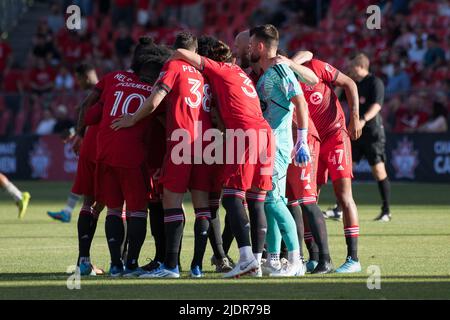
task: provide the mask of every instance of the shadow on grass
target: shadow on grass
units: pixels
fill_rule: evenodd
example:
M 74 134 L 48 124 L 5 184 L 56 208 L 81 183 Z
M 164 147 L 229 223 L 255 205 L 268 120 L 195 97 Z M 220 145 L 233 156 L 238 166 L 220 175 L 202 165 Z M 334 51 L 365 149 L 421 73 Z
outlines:
M 168 280 L 155 282 L 151 280 L 147 281 L 128 283 L 121 281 L 111 281 L 99 284 L 81 280 L 81 288 L 77 290 L 68 290 L 65 281 L 58 281 L 53 285 L 27 285 L 20 283 L 12 287 L 0 286 L 0 299 L 167 299 L 171 300 L 184 299 L 193 300 L 216 299 L 226 300 L 233 299 L 279 299 L 283 300 L 294 299 L 426 299 L 450 299 L 450 282 L 443 281 L 417 282 L 381 282 L 381 290 L 368 290 L 366 281 L 350 282 L 326 282 L 320 281 L 299 281 L 282 283 L 271 281 L 257 281 L 250 283 L 237 280 L 227 280 L 211 283 L 207 283 L 200 281 L 186 281 L 182 282 L 175 280 Z

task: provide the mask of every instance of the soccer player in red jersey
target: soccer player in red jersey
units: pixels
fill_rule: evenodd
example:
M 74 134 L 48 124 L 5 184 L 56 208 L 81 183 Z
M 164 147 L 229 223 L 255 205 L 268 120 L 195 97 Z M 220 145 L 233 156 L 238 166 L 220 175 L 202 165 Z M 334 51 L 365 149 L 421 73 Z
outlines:
M 194 228 L 195 236 L 195 250 L 191 266 L 191 277 L 202 277 L 202 261 L 206 246 L 210 215 L 208 195 L 211 186 L 209 178 L 211 166 L 204 163 L 202 158 L 203 150 L 201 141 L 204 132 L 211 128 L 210 105 L 211 98 L 208 85 L 199 71 L 187 63 L 179 59 L 171 59 L 165 65 L 150 97 L 145 103 L 142 109 L 133 116 L 128 116 L 113 122 L 112 128 L 117 129 L 133 126 L 153 112 L 164 98 L 166 102 L 166 123 L 167 149 L 159 181 L 164 186 L 163 197 L 163 203 L 165 214 L 166 254 L 163 264 L 157 269 L 141 277 L 165 277 L 176 278 L 180 277 L 178 256 L 180 243 L 184 225 L 184 212 L 182 207 L 183 195 L 190 188 L 196 217 Z M 195 52 L 197 48 L 197 38 L 186 31 L 178 34 L 174 44 L 176 48 L 184 47 L 186 51 Z M 180 145 L 182 145 L 182 155 L 180 155 Z M 199 142 L 200 150 L 195 149 Z M 178 142 L 182 136 L 182 143 Z
M 97 138 L 98 144 L 96 176 L 96 200 L 107 205 L 108 211 L 105 229 L 112 261 L 110 272 L 111 276 L 123 276 L 128 277 L 137 276 L 145 272 L 138 265 L 139 253 L 146 236 L 147 202 L 148 181 L 146 164 L 147 148 L 145 139 L 149 125 L 149 118 L 130 128 L 119 131 L 113 130 L 110 126 L 111 122 L 124 114 L 131 114 L 137 112 L 142 106 L 146 98 L 151 94 L 152 88 L 151 84 L 156 80 L 164 62 L 161 58 L 144 54 L 139 57 L 135 69 L 135 73 L 124 81 L 109 87 L 102 98 L 103 106 L 102 117 Z M 124 235 L 124 228 L 121 217 L 124 202 L 126 203 L 127 221 L 128 252 L 125 271 L 121 259 L 121 246 Z
M 90 248 L 95 232 L 99 213 L 103 210 L 104 204 L 94 201 L 94 188 L 96 161 L 97 145 L 97 126 L 91 125 L 86 132 L 85 118 L 85 114 L 88 109 L 93 107 L 99 101 L 108 87 L 134 76 L 132 72 L 118 71 L 120 72 L 112 72 L 104 76 L 95 86 L 81 104 L 79 110 L 79 118 L 77 126 L 77 133 L 73 139 L 73 148 L 75 153 L 79 155 L 77 175 L 75 181 L 72 192 L 79 193 L 84 195 L 84 202 L 78 220 L 79 252 L 79 257 L 77 264 L 80 268 L 81 275 L 93 274 L 93 268 L 95 273 L 102 273 L 101 270 L 97 270 L 90 262 Z M 142 37 L 135 49 L 132 65 L 136 64 L 136 60 L 144 50 L 149 50 L 154 47 L 153 43 L 150 38 Z M 81 87 L 93 86 L 92 80 L 86 81 L 79 77 Z M 83 67 L 89 74 L 96 71 L 89 67 Z
M 225 274 L 224 277 L 236 277 L 259 268 L 265 237 L 267 225 L 264 210 L 264 203 L 267 191 L 272 189 L 271 177 L 273 168 L 273 141 L 271 128 L 263 117 L 256 90 L 252 82 L 241 68 L 232 63 L 232 54 L 230 48 L 225 44 L 217 40 L 209 58 L 184 50 L 177 50 L 175 56 L 187 61 L 203 73 L 210 82 L 214 95 L 217 99 L 217 106 L 227 132 L 227 144 L 233 146 L 236 138 L 234 134 L 240 130 L 245 133 L 248 140 L 247 132 L 255 132 L 259 136 L 253 142 L 250 138 L 248 145 L 244 139 L 237 147 L 245 147 L 244 157 L 250 156 L 251 152 L 249 145 L 254 144 L 260 148 L 259 153 L 266 155 L 254 163 L 248 160 L 241 162 L 235 160 L 224 164 L 222 173 L 223 189 L 223 196 L 222 203 L 229 216 L 231 227 L 238 244 L 240 255 L 239 261 L 233 270 Z M 243 202 L 244 198 L 247 202 L 250 218 L 250 224 L 247 218 Z M 252 237 L 253 251 L 250 243 L 249 230 L 250 225 L 255 232 Z M 230 149 L 227 146 L 227 157 Z
M 336 272 L 348 273 L 362 271 L 357 254 L 357 245 L 359 234 L 359 226 L 357 209 L 353 198 L 351 185 L 352 175 L 351 139 L 358 139 L 362 133 L 359 124 L 359 99 L 356 85 L 354 81 L 328 63 L 315 59 L 303 64 L 312 70 L 319 78 L 319 83 L 314 86 L 302 85 L 309 107 L 311 117 L 319 134 L 321 140 L 317 180 L 319 187 L 325 183 L 329 174 L 333 182 L 333 187 L 338 203 L 342 206 L 344 215 L 344 230 L 347 247 L 347 260 Z M 333 86 L 338 86 L 344 88 L 351 111 L 350 123 L 347 130 L 345 122 L 345 116 L 338 99 L 333 90 Z M 285 58 L 279 58 L 294 69 L 298 66 L 295 55 L 292 60 Z

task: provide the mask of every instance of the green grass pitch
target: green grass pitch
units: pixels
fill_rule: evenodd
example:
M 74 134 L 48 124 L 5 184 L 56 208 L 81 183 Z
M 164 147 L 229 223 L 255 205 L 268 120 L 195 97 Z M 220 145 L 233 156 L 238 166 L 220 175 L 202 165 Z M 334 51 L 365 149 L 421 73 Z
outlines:
M 181 279 L 169 280 L 110 279 L 106 276 L 81 279 L 81 289 L 69 290 L 66 285 L 68 267 L 74 264 L 77 256 L 76 212 L 70 224 L 63 224 L 49 219 L 45 211 L 60 209 L 64 204 L 70 187 L 70 183 L 18 182 L 20 188 L 31 192 L 32 198 L 28 212 L 23 222 L 17 219 L 16 207 L 6 194 L 0 192 L 0 299 L 97 299 L 120 298 L 143 299 L 373 299 L 450 299 L 450 185 L 414 184 L 392 184 L 392 204 L 393 220 L 389 223 L 379 223 L 371 221 L 379 212 L 377 188 L 375 184 L 354 184 L 354 196 L 359 209 L 361 234 L 359 245 L 363 273 L 347 275 L 332 274 L 321 276 L 308 275 L 293 279 L 246 278 L 229 280 L 222 279 L 220 274 L 213 273 L 209 261 L 212 250 L 208 247 L 204 261 L 205 278 L 193 280 L 184 271 Z M 335 267 L 339 266 L 345 258 L 345 243 L 341 222 L 328 221 L 330 248 Z M 93 262 L 102 268 L 108 268 L 109 256 L 105 239 L 103 214 L 99 223 L 91 254 Z M 187 200 L 186 205 L 187 221 L 183 244 L 182 265 L 187 272 L 193 250 L 193 209 Z M 368 266 L 378 266 L 381 271 L 381 289 L 368 290 Z M 149 231 L 140 258 L 142 264 L 154 254 L 152 238 Z M 326 186 L 321 197 L 321 207 L 325 208 L 333 203 L 331 187 Z M 231 257 L 236 258 L 236 249 L 233 243 Z

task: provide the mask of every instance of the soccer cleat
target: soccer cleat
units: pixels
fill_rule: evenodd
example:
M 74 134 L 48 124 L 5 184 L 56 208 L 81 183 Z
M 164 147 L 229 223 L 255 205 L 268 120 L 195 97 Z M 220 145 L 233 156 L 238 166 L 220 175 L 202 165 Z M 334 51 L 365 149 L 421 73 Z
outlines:
M 120 277 L 121 277 L 124 271 L 124 268 L 122 267 L 111 265 L 110 267 L 109 274 L 110 276 L 115 278 Z
M 64 211 L 54 212 L 52 212 L 48 211 L 47 214 L 52 218 L 56 220 L 60 221 L 64 223 L 69 223 L 71 220 L 71 214 Z
M 190 272 L 190 276 L 193 278 L 202 278 L 203 276 L 203 274 L 199 266 L 194 266 L 191 270 Z
M 337 205 L 336 204 L 333 208 L 329 208 L 324 212 L 323 213 L 325 219 L 341 220 L 342 219 L 343 211 L 339 209 Z
M 96 274 L 92 267 L 91 263 L 85 262 L 83 262 L 79 264 L 80 274 L 82 276 L 95 276 Z
M 146 271 L 140 267 L 136 267 L 135 269 L 129 269 L 125 267 L 124 271 L 122 275 L 123 277 L 128 278 L 138 277 L 145 273 L 146 273 Z
M 239 261 L 237 265 L 229 272 L 224 274 L 222 278 L 238 278 L 251 272 L 257 272 L 258 267 L 259 269 L 259 264 L 257 260 L 255 259 L 251 259 L 253 260 L 245 261 Z
M 354 273 L 361 272 L 362 269 L 359 261 L 355 261 L 349 256 L 348 258 L 347 256 L 346 262 L 337 269 L 334 271 L 337 273 Z
M 282 264 L 280 260 L 273 260 L 267 259 L 261 266 L 263 276 L 264 275 L 270 275 L 271 273 L 279 271 L 282 267 Z
M 150 263 L 141 267 L 144 271 L 149 272 L 150 272 L 158 268 L 161 264 L 161 262 L 154 260 L 150 259 Z
M 31 198 L 31 197 L 30 193 L 26 192 L 23 192 L 22 194 L 22 198 L 20 201 L 16 202 L 18 209 L 19 209 L 18 216 L 19 219 L 23 219 L 26 213 L 29 202 Z
M 159 267 L 151 272 L 147 272 L 139 276 L 139 278 L 179 278 L 180 276 L 180 272 L 178 266 L 173 269 L 169 269 L 164 266 L 162 263 Z
M 287 277 L 304 276 L 306 272 L 306 268 L 305 263 L 301 260 L 296 263 L 292 264 L 288 262 L 288 263 L 282 265 L 281 269 L 270 274 L 271 277 Z
M 228 255 L 226 255 L 227 258 L 232 268 L 234 268 L 236 265 L 232 258 Z
M 234 268 L 227 257 L 218 259 L 213 255 L 211 258 L 211 265 L 215 265 L 216 269 L 215 267 L 216 272 L 223 273 L 225 273 L 230 271 Z
M 387 222 L 391 221 L 392 219 L 392 217 L 390 213 L 385 213 L 381 212 L 380 215 L 375 218 L 374 221 Z
M 318 264 L 318 261 L 314 260 L 308 260 L 306 264 L 306 270 L 308 273 L 312 273 L 314 269 L 315 269 Z
M 313 274 L 325 274 L 333 272 L 334 269 L 332 264 L 331 261 L 319 261 L 319 262 L 312 272 L 310 273 Z

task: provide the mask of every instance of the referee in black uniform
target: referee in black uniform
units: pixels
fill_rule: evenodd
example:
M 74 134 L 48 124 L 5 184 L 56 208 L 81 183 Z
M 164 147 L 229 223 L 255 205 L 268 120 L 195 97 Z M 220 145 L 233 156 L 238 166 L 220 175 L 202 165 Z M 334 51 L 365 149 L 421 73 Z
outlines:
M 360 124 L 362 131 L 360 139 L 352 142 L 352 156 L 354 162 L 359 162 L 364 156 L 371 167 L 373 175 L 377 182 L 382 202 L 381 212 L 375 220 L 387 222 L 391 220 L 390 205 L 390 184 L 385 167 L 386 156 L 385 149 L 386 138 L 382 118 L 380 113 L 384 100 L 384 85 L 381 79 L 373 75 L 369 71 L 370 62 L 366 54 L 358 54 L 351 60 L 350 67 L 350 77 L 356 82 L 359 95 L 360 106 L 359 110 L 360 116 Z

